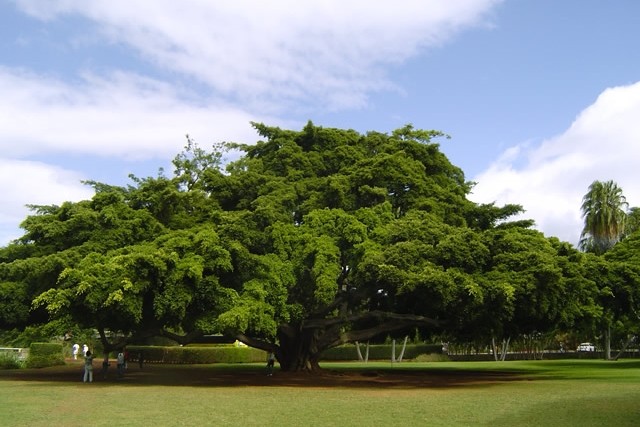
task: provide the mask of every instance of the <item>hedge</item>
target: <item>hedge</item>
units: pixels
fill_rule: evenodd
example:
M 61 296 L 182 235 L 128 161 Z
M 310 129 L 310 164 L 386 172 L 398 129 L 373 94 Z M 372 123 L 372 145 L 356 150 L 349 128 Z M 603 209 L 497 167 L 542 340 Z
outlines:
M 134 346 L 132 345 L 127 347 L 129 352 L 129 360 L 134 362 L 138 361 L 141 353 L 145 363 L 164 363 L 187 364 L 231 363 L 243 363 L 262 362 L 266 361 L 266 353 L 262 350 L 246 347 L 218 346 L 208 346 L 204 347 L 192 346 L 180 347 L 182 346 Z
M 33 343 L 30 345 L 29 356 L 24 364 L 29 368 L 38 368 L 61 365 L 65 364 L 62 344 L 56 343 Z
M 224 363 L 260 363 L 266 361 L 266 354 L 263 350 L 247 347 L 222 346 L 139 346 L 129 345 L 129 362 L 138 362 L 141 352 L 144 363 L 195 364 Z M 356 346 L 352 344 L 330 349 L 322 353 L 321 360 L 334 361 L 353 361 L 358 360 Z M 413 344 L 407 344 L 402 360 L 413 359 L 423 354 L 441 354 L 441 345 Z M 390 360 L 392 352 L 392 345 L 369 345 L 369 360 Z M 396 344 L 396 357 L 399 357 L 403 345 Z M 361 351 L 364 358 L 366 346 L 361 344 Z

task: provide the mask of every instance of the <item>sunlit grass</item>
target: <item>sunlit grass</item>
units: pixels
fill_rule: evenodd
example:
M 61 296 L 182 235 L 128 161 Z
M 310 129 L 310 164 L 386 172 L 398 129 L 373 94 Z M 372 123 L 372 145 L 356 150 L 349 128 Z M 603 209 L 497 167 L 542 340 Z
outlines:
M 0 425 L 132 426 L 225 425 L 254 426 L 375 426 L 500 425 L 627 426 L 638 425 L 640 415 L 640 361 L 542 361 L 430 363 L 370 363 L 366 364 L 342 363 L 323 364 L 325 368 L 341 373 L 375 373 L 377 379 L 399 373 L 431 377 L 453 378 L 450 383 L 429 386 L 428 382 L 401 387 L 379 384 L 352 386 L 344 382 L 337 386 L 325 385 L 314 387 L 270 384 L 229 386 L 223 383 L 208 384 L 206 376 L 197 386 L 138 384 L 134 381 L 84 383 L 64 381 L 14 380 L 0 374 Z M 209 367 L 180 367 L 206 372 L 245 375 L 262 375 L 263 367 L 258 365 Z M 505 374 L 504 380 L 490 376 L 484 374 Z M 457 381 L 475 377 L 476 381 Z

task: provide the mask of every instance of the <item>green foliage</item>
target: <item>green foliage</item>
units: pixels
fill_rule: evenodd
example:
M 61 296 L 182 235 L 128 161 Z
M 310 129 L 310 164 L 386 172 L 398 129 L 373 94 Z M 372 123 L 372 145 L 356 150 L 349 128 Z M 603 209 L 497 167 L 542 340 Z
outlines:
M 0 352 L 0 369 L 19 369 L 24 367 L 25 363 L 18 358 L 17 355 L 5 352 Z
M 36 324 L 26 327 L 22 330 L 16 329 L 2 331 L 0 334 L 0 343 L 10 346 L 27 348 L 34 342 L 48 342 L 61 341 L 66 335 L 70 335 L 77 341 L 90 342 L 94 330 L 83 330 L 77 327 L 72 318 L 59 318 L 43 324 Z
M 627 218 L 626 209 L 628 205 L 620 187 L 613 181 L 594 181 L 589 187 L 589 191 L 585 194 L 581 208 L 585 223 L 580 239 L 580 247 L 586 251 L 602 254 L 612 248 L 620 239 L 624 235 Z
M 140 346 L 132 345 L 128 347 L 131 360 L 135 362 L 138 358 L 138 354 L 142 352 L 144 361 L 151 363 L 186 364 L 235 363 L 247 363 L 264 362 L 266 358 L 265 352 L 260 350 L 248 347 L 222 346 L 206 346 L 200 347 L 195 345 L 162 347 L 156 346 Z M 322 353 L 322 360 L 330 361 L 347 360 L 358 360 L 356 349 L 354 345 L 334 347 Z M 441 345 L 419 344 L 407 344 L 403 358 L 404 360 L 415 359 L 418 355 L 429 354 L 441 354 Z M 392 352 L 392 346 L 388 344 L 382 345 L 369 345 L 369 360 L 385 360 L 390 359 Z M 396 357 L 400 353 L 401 345 L 396 345 Z
M 40 368 L 60 365 L 64 365 L 65 363 L 63 352 L 61 344 L 53 343 L 39 343 L 35 342 L 30 344 L 29 356 L 26 361 L 25 366 L 29 368 Z
M 0 282 L 0 325 L 4 325 L 4 328 L 10 328 L 15 326 L 24 324 L 28 318 L 30 306 L 30 297 L 23 283 L 7 281 L 5 282 Z
M 633 235 L 636 231 L 640 230 L 640 208 L 636 207 L 630 208 L 627 216 L 624 235 L 629 236 Z
M 438 334 L 475 342 L 572 327 L 588 328 L 603 316 L 621 315 L 637 308 L 634 288 L 636 269 L 598 263 L 565 244 L 529 228 L 532 221 L 509 222 L 509 218 L 523 211 L 519 205 L 477 205 L 466 198 L 474 185 L 466 181 L 462 171 L 450 163 L 435 141 L 445 134 L 406 126 L 389 133 L 322 128 L 310 122 L 299 132 L 253 123 L 262 140 L 252 145 L 220 143 L 208 152 L 188 138 L 185 150 L 174 158 L 174 175 L 136 178 L 125 188 L 90 182 L 96 193 L 90 200 L 56 206 L 36 206 L 24 222 L 25 236 L 0 251 L 0 320 L 6 329 L 20 329 L 58 319 L 69 319 L 76 328 L 98 330 L 105 350 L 161 336 L 186 345 L 201 333 L 224 333 L 263 350 L 276 349 L 282 363 L 295 369 L 316 364 L 321 352 L 348 342 L 371 340 L 377 335 L 403 336 L 418 329 L 423 337 Z M 223 167 L 223 154 L 238 149 L 244 155 Z M 634 234 L 627 235 L 627 253 L 618 257 L 635 257 Z M 599 290 L 594 277 L 608 276 L 610 283 Z
M 426 354 L 420 354 L 411 360 L 414 362 L 420 363 L 431 362 L 448 362 L 451 360 L 450 359 L 447 355 L 443 354 L 433 353 L 430 353 Z
M 191 346 L 172 346 L 168 347 L 146 346 L 129 346 L 130 360 L 134 361 L 138 361 L 139 354 L 142 353 L 144 361 L 150 363 L 185 364 L 237 363 L 265 362 L 266 358 L 264 351 L 248 347 L 220 346 L 209 346 L 205 347 Z

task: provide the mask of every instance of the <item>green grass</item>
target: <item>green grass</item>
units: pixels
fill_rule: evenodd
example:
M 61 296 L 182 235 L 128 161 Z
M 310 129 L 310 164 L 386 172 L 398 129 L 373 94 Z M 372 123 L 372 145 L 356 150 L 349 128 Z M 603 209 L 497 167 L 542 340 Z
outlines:
M 44 426 L 55 425 L 78 426 L 204 426 L 208 425 L 253 426 L 480 426 L 547 425 L 576 426 L 631 426 L 640 424 L 640 360 L 610 362 L 591 360 L 564 360 L 558 361 L 464 362 L 422 363 L 403 362 L 392 366 L 388 363 L 333 363 L 322 365 L 339 375 L 327 378 L 312 387 L 307 384 L 313 380 L 307 376 L 290 377 L 276 372 L 273 384 L 264 378 L 262 365 L 187 366 L 171 368 L 174 376 L 164 381 L 154 381 L 154 376 L 163 376 L 163 367 L 152 366 L 143 372 L 134 372 L 122 382 L 112 381 L 82 384 L 78 367 L 67 368 L 74 370 L 71 379 L 48 377 L 49 368 L 18 378 L 4 372 L 0 372 L 0 424 L 14 426 Z

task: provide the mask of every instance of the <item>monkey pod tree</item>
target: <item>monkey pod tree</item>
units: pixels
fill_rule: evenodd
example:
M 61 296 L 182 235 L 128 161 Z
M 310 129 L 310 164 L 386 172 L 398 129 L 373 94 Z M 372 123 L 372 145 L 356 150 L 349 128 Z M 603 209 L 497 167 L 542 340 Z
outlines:
M 544 278 L 531 274 L 525 281 L 510 274 L 503 253 L 537 252 L 514 244 L 497 245 L 494 233 L 507 228 L 524 231 L 531 223 L 504 223 L 509 216 L 521 210 L 516 206 L 476 205 L 465 198 L 471 189 L 461 170 L 451 164 L 432 140 L 444 136 L 441 132 L 417 130 L 408 125 L 389 134 L 320 128 L 310 123 L 300 132 L 253 124 L 264 140 L 252 145 L 225 144 L 209 154 L 189 140 L 185 151 L 176 157 L 174 177 L 133 178 L 134 185 L 122 188 L 91 182 L 97 193 L 91 201 L 49 207 L 25 220 L 26 236 L 1 252 L 0 282 L 24 283 L 36 311 L 46 309 L 52 316 L 68 316 L 100 331 L 105 349 L 159 334 L 185 345 L 204 333 L 224 333 L 257 348 L 275 352 L 283 370 L 316 370 L 323 351 L 332 347 L 416 327 L 460 331 L 479 319 L 486 319 L 487 307 L 505 324 L 518 312 L 516 300 L 543 282 L 557 287 L 561 281 L 554 266 Z M 28 287 L 25 272 L 19 265 L 70 251 L 75 255 L 47 272 L 49 280 L 34 288 Z M 239 149 L 246 154 L 221 170 L 222 149 Z M 106 330 L 121 332 L 122 341 L 110 342 Z M 546 246 L 539 260 L 546 264 L 549 252 Z M 57 239 L 67 243 L 56 247 Z
M 468 188 L 460 170 L 452 166 L 429 139 L 442 134 L 404 128 L 390 135 L 375 133 L 361 135 L 351 131 L 319 128 L 309 124 L 301 133 L 255 125 L 266 140 L 255 145 L 241 147 L 248 155 L 228 168 L 230 174 L 224 188 L 236 188 L 224 194 L 236 194 L 235 198 L 223 197 L 218 203 L 234 211 L 249 205 L 248 225 L 242 230 L 257 230 L 261 237 L 257 245 L 244 245 L 245 253 L 236 252 L 234 261 L 241 276 L 237 282 L 238 299 L 233 308 L 219 317 L 216 326 L 252 346 L 275 350 L 282 367 L 289 370 L 315 369 L 322 350 L 348 342 L 365 339 L 413 325 L 438 324 L 426 312 L 407 311 L 390 305 L 383 310 L 376 306 L 381 288 L 379 281 L 358 279 L 361 263 L 366 256 L 376 230 L 402 218 L 412 211 L 439 210 L 433 221 L 444 223 L 443 217 L 447 212 L 451 221 L 464 225 L 464 212 L 472 204 L 464 199 Z M 218 177 L 202 185 L 218 195 L 223 184 Z M 257 340 L 271 323 L 271 343 Z M 251 243 L 251 239 L 241 236 L 239 241 Z M 260 260 L 254 268 L 248 260 Z

